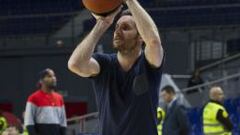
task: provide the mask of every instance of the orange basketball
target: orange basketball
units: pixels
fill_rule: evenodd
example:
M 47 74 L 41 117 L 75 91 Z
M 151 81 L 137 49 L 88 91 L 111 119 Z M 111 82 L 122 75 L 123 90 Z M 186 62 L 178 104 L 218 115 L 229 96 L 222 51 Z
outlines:
M 116 9 L 122 4 L 122 0 L 82 0 L 84 6 L 89 10 L 94 13 L 99 15 L 103 15 L 103 16 L 108 14 L 112 12 Z

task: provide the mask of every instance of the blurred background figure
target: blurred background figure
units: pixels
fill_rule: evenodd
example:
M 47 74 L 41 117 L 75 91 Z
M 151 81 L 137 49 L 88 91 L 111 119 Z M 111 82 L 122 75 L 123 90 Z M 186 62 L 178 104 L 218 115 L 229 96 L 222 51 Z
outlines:
M 230 120 L 229 118 L 229 114 L 228 113 L 223 105 L 224 98 L 224 94 L 222 88 L 219 86 L 212 86 L 214 87 L 210 88 L 209 94 L 210 100 L 205 106 L 203 112 L 203 126 L 204 134 L 209 135 L 209 134 L 224 135 L 231 135 L 231 130 L 233 129 L 233 125 Z
M 9 112 L 0 110 L 0 135 L 1 135 L 2 132 L 2 135 L 4 131 L 7 130 L 6 132 L 14 132 L 11 130 L 15 130 L 16 129 L 18 133 L 22 133 L 23 131 L 23 129 L 21 121 L 18 117 L 13 114 Z
M 57 85 L 57 80 L 54 71 L 48 68 L 40 72 L 39 89 L 35 92 L 29 96 L 26 107 L 25 115 L 24 120 L 24 124 L 26 127 L 28 131 L 29 135 L 65 135 L 66 133 L 66 117 L 65 113 L 64 102 L 62 96 L 56 92 L 55 92 Z
M 2 115 L 2 111 L 0 111 L 0 134 L 2 134 L 2 133 L 7 127 L 8 126 L 6 118 Z
M 187 117 L 183 106 L 178 103 L 175 91 L 172 86 L 171 86 L 168 85 L 161 89 L 161 95 L 164 101 L 167 105 L 166 110 L 166 116 L 163 122 L 162 131 L 162 135 L 188 135 L 189 133 L 189 125 Z
M 23 131 L 22 135 L 29 135 L 28 131 L 25 125 L 24 126 L 24 122 L 23 124 L 22 123 Z M 23 111 L 22 115 L 23 121 L 24 121 L 25 115 L 25 111 Z
M 162 126 L 165 116 L 165 111 L 160 107 L 158 107 L 157 110 L 157 114 L 158 126 L 157 127 L 158 131 L 158 135 L 162 135 Z
M 9 127 L 6 129 L 4 131 L 1 135 L 20 135 L 20 133 L 17 127 L 13 126 L 12 126 L 10 127 Z
M 192 87 L 198 85 L 205 83 L 204 82 L 200 74 L 200 71 L 198 67 L 197 69 L 195 69 L 191 77 L 188 82 L 188 87 Z M 192 89 L 191 91 L 187 91 L 187 94 L 194 93 L 198 91 L 197 87 L 196 89 Z

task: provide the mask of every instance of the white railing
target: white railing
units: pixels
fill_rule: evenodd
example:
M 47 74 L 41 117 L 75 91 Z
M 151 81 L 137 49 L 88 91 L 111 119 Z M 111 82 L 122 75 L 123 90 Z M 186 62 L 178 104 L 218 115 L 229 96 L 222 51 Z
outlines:
M 213 5 L 201 5 L 185 6 L 169 7 L 157 7 L 149 9 L 149 11 L 160 11 L 175 10 L 184 10 L 189 9 L 187 10 L 195 9 L 199 9 L 214 8 L 227 8 L 236 7 L 240 7 L 240 4 L 239 4 L 233 3 L 235 4 L 229 4 Z
M 207 82 L 203 84 L 198 85 L 191 87 L 182 89 L 182 92 L 185 92 L 190 91 L 196 89 L 202 88 L 203 87 L 210 86 L 214 84 L 226 81 L 231 79 L 238 78 L 240 77 L 240 73 L 238 73 L 224 77 L 220 79 L 209 82 Z
M 223 89 L 226 98 L 232 98 L 238 96 L 240 96 L 240 90 L 239 92 L 240 84 L 240 72 L 237 72 L 237 73 L 229 75 L 230 76 L 222 77 L 222 78 L 207 82 L 206 82 L 203 84 L 198 85 L 191 87 L 181 89 L 181 92 L 184 93 L 184 96 L 186 99 L 190 104 L 190 105 L 195 107 L 204 105 L 209 99 L 209 92 L 208 90 L 211 86 L 216 85 L 220 85 Z
M 219 65 L 233 60 L 239 58 L 240 58 L 240 53 L 237 54 L 226 58 L 225 58 L 215 62 L 208 65 L 206 65 L 202 67 L 200 67 L 200 71 L 206 70 Z
M 94 113 L 90 113 L 82 116 L 78 116 L 70 118 L 67 120 L 68 124 L 68 135 L 75 135 L 79 133 L 84 133 L 88 132 L 88 133 L 92 131 L 88 131 L 88 128 L 90 128 L 86 126 L 88 126 L 88 122 L 93 120 L 93 121 L 97 126 L 98 124 L 98 112 L 92 112 Z M 93 128 L 95 127 L 90 127 Z
M 172 75 L 170 76 L 174 79 L 187 79 L 191 78 L 191 75 Z
M 92 112 L 94 113 L 85 114 L 87 115 L 73 117 L 68 119 L 67 122 L 74 122 L 84 120 L 91 117 L 98 117 L 98 113 L 96 112 Z

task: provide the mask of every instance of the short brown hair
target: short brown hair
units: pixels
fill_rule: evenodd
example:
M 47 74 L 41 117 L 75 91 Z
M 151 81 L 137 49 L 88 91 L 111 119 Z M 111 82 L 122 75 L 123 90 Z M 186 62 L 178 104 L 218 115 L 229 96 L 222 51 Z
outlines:
M 170 93 L 175 94 L 176 93 L 173 87 L 169 85 L 168 85 L 164 87 L 163 87 L 161 91 L 161 92 L 165 91 L 167 93 L 172 94 Z

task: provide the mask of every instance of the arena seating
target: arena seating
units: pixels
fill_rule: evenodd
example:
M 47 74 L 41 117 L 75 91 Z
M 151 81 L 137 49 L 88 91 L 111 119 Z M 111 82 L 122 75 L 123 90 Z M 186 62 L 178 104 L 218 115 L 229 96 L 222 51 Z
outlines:
M 8 19 L 1 22 L 0 23 L 0 34 L 1 36 L 14 35 L 19 35 L 38 34 L 50 34 L 61 27 L 64 23 L 68 22 L 68 20 L 72 17 L 70 16 L 52 16 L 48 17 L 40 17 L 16 19 Z
M 240 45 L 239 47 L 240 41 L 239 37 L 238 39 L 232 39 L 227 41 L 227 52 L 231 54 L 234 53 L 238 53 L 240 50 Z
M 183 9 L 162 10 L 149 10 L 150 15 L 151 15 L 157 24 L 158 27 L 162 28 L 166 28 L 187 27 L 192 27 L 213 26 L 233 26 L 240 23 L 240 8 L 238 7 L 227 7 L 223 8 L 209 8 Z M 95 22 L 91 19 L 90 20 L 86 20 L 84 23 L 84 31 L 88 31 L 91 29 Z
M 69 12 L 78 11 L 82 8 L 81 1 L 77 0 L 53 0 L 49 1 L 45 0 L 33 0 L 35 1 L 27 0 L 1 0 L 0 3 L 0 14 L 1 16 L 18 15 L 38 14 L 51 13 L 65 13 Z
M 162 10 L 161 11 L 155 10 L 150 10 L 150 14 L 154 17 L 153 18 L 157 23 L 157 24 L 160 28 L 179 27 L 186 27 L 207 26 L 214 26 L 219 25 L 217 26 L 235 25 L 240 23 L 240 17 L 239 19 L 240 13 L 240 8 L 238 7 L 227 7 L 223 8 L 206 8 L 182 9 Z
M 162 0 L 158 2 L 157 1 L 159 0 L 149 0 L 151 1 L 145 0 L 140 0 L 140 2 L 144 4 L 147 7 L 173 7 L 190 6 L 199 6 L 214 5 L 218 5 L 235 4 L 239 4 L 240 2 L 239 0 Z
M 27 0 L 2 0 L 0 3 L 0 34 L 1 36 L 16 35 L 20 34 L 23 35 L 44 34 L 48 35 L 60 28 L 73 17 L 72 13 L 78 11 L 82 9 L 81 1 L 77 0 L 57 0 L 45 1 L 37 0 L 33 1 Z
M 196 108 L 189 108 L 187 112 L 188 118 L 189 116 L 189 120 L 191 127 L 191 135 L 201 135 L 202 133 L 202 108 L 194 107 Z
M 75 13 L 79 11 L 84 8 L 83 7 L 80 0 L 62 0 L 42 1 L 38 0 L 33 2 L 29 0 L 12 0 L 10 1 L 4 0 L 0 2 L 0 35 L 3 36 L 23 34 L 39 34 L 44 34 L 48 35 L 60 28 L 74 16 L 73 12 Z M 233 7 L 217 8 L 213 7 L 205 8 L 183 9 L 161 10 L 162 11 L 154 10 L 150 10 L 150 13 L 160 28 L 189 27 L 205 26 L 226 25 L 234 25 L 240 23 L 240 9 L 237 5 Z M 181 2 L 177 0 L 163 0 L 160 5 L 157 5 L 155 0 L 148 1 L 146 0 L 139 0 L 142 4 L 150 9 L 153 7 L 164 7 L 173 6 L 198 5 L 231 4 L 236 3 L 240 3 L 240 0 L 210 0 L 212 1 L 204 0 L 182 0 Z M 86 32 L 90 26 L 88 21 L 84 25 Z

